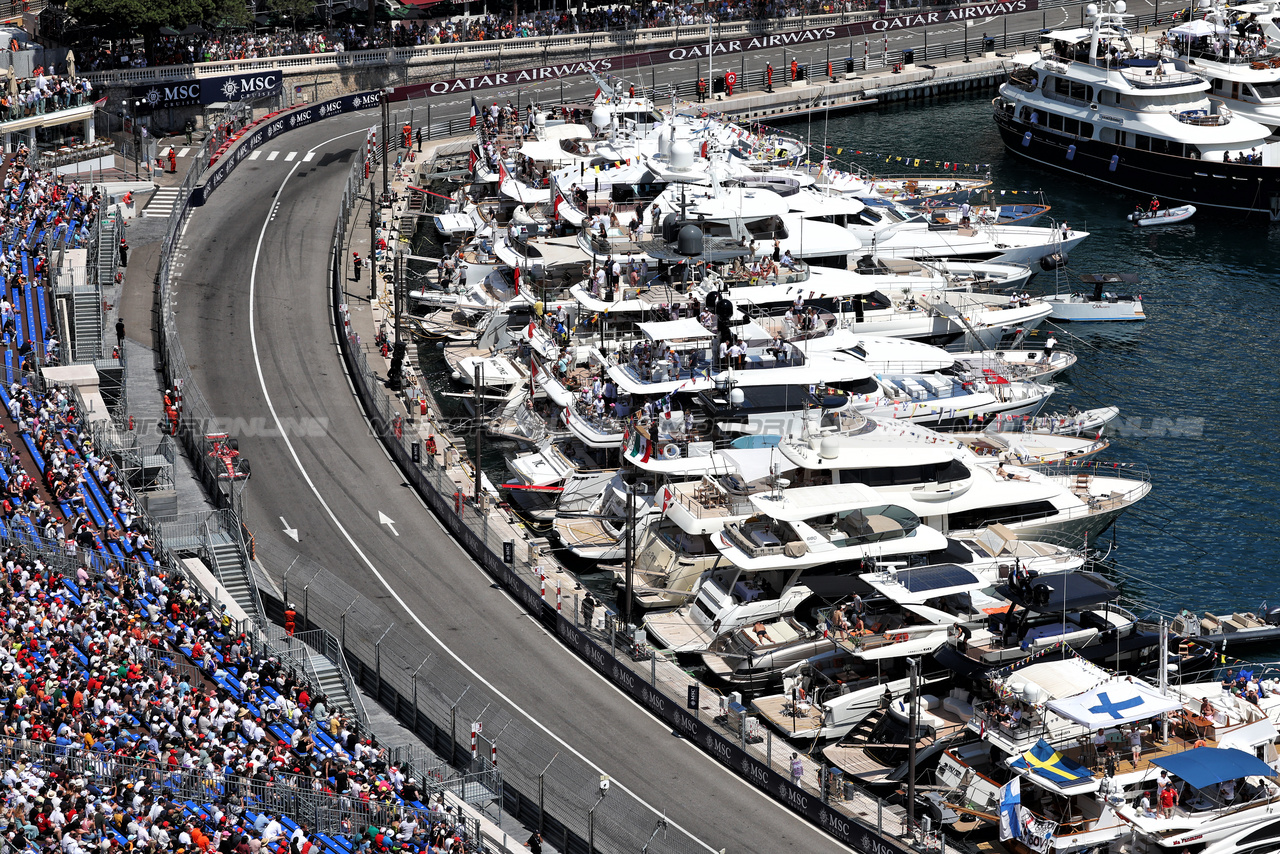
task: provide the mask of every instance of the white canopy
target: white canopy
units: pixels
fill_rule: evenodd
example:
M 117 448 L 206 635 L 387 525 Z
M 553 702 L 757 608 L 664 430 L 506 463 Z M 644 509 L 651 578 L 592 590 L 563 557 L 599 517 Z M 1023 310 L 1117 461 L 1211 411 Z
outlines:
M 1196 19 L 1183 24 L 1170 30 L 1168 35 L 1192 38 L 1196 37 L 1226 34 L 1231 30 L 1224 25 L 1216 24 L 1204 19 Z
M 872 488 L 851 483 L 785 489 L 779 499 L 768 493 L 758 493 L 749 497 L 755 507 L 773 518 L 785 521 L 802 521 L 816 516 L 864 508 L 883 507 L 887 500 Z M 795 465 L 775 452 L 773 459 L 775 470 L 779 472 L 790 470 Z M 725 453 L 741 453 L 739 450 Z
M 647 322 L 638 324 L 642 333 L 652 340 L 709 339 L 715 337 L 715 333 L 709 330 L 694 318 L 684 318 L 678 320 L 655 322 Z
M 559 142 L 552 141 L 532 140 L 523 143 L 517 152 L 531 160 L 540 162 L 544 161 L 557 162 L 573 160 L 575 156 L 562 148 Z
M 1082 694 L 1049 701 L 1048 708 L 1062 717 L 1096 730 L 1145 719 L 1181 708 L 1182 702 L 1174 696 L 1161 696 L 1155 688 L 1144 683 L 1120 678 L 1113 678 Z
M 796 466 L 771 447 L 746 449 L 730 448 L 722 450 L 718 453 L 736 467 L 745 483 L 750 483 L 769 475 L 772 471 L 780 473 L 794 469 Z

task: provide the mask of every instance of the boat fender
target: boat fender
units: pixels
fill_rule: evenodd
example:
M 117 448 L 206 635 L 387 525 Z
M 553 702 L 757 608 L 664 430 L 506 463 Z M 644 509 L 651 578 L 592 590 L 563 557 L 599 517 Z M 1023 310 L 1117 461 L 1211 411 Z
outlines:
M 1113 155 L 1111 159 L 1108 167 L 1110 172 L 1115 172 L 1118 166 L 1119 159 L 1119 155 Z
M 1073 161 L 1076 153 L 1077 147 L 1074 145 L 1070 145 L 1067 150 L 1066 159 L 1069 161 Z
M 672 443 L 665 446 L 662 451 L 662 457 L 665 459 L 671 460 L 679 458 L 680 454 L 679 448 L 676 444 Z
M 1027 147 L 1031 144 L 1032 138 L 1032 131 L 1027 131 L 1024 135 L 1022 139 L 1021 143 L 1023 147 Z

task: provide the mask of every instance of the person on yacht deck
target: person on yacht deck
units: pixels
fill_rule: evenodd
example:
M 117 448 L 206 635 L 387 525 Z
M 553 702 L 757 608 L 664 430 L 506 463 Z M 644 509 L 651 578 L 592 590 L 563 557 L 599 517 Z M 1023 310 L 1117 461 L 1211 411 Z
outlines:
M 1003 462 L 997 465 L 996 474 L 1001 478 L 1007 480 L 1016 480 L 1025 481 L 1029 480 L 1029 476 L 1016 474 L 1005 470 Z

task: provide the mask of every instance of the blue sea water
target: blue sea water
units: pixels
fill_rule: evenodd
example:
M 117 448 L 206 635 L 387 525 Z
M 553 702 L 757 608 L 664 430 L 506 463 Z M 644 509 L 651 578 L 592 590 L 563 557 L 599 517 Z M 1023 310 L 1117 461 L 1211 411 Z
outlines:
M 858 113 L 777 124 L 777 128 L 809 140 L 818 158 L 823 143 L 845 169 L 851 161 L 878 174 L 924 173 L 903 167 L 910 158 L 990 165 L 994 190 L 1006 190 L 1005 201 L 1022 200 L 1024 191 L 1043 191 L 1052 219 L 1092 233 L 1068 260 L 1073 273 L 1128 272 L 1138 274 L 1148 317 L 1145 323 L 1062 325 L 1081 361 L 1062 377 L 1048 410 L 1118 405 L 1122 418 L 1106 459 L 1147 465 L 1153 481 L 1152 494 L 1120 520 L 1115 534 L 1117 570 L 1131 604 L 1143 613 L 1176 613 L 1177 609 L 1254 610 L 1265 600 L 1280 606 L 1279 453 L 1272 428 L 1280 409 L 1280 360 L 1272 349 L 1280 303 L 1280 226 L 1239 221 L 1203 208 L 1185 225 L 1137 230 L 1124 217 L 1143 198 L 1019 160 L 1004 150 L 990 115 L 989 95 L 889 106 Z M 1033 280 L 1033 291 L 1053 292 L 1054 273 L 1042 273 Z M 880 155 L 850 156 L 855 149 Z

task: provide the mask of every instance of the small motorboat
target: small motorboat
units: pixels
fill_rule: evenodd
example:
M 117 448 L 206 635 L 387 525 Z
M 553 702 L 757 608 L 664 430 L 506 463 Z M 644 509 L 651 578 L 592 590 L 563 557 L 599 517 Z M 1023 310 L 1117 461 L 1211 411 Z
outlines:
M 1059 321 L 1087 322 L 1108 321 L 1138 321 L 1146 319 L 1141 294 L 1126 295 L 1104 289 L 1108 286 L 1138 283 L 1137 275 L 1122 273 L 1086 274 L 1079 277 L 1081 283 L 1092 287 L 1092 292 L 1082 291 L 1067 293 L 1059 292 L 1042 298 L 1053 308 L 1049 319 Z
M 1197 211 L 1194 205 L 1187 204 L 1175 207 L 1165 208 L 1154 211 L 1135 211 L 1129 214 L 1127 219 L 1139 227 L 1160 226 L 1176 224 L 1187 220 Z

